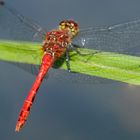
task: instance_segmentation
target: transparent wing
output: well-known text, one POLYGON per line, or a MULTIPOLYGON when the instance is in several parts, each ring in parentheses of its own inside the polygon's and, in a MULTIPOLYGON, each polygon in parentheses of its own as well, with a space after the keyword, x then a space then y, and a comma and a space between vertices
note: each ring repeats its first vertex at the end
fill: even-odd
POLYGON ((31 20, 25 17, 17 11, 6 4, 2 5, 0 5, 0 38, 3 39, 19 40, 24 41, 41 41, 45 33, 45 30, 44 30, 37 24, 31 20))
MULTIPOLYGON (((108 79, 98 77, 94 76, 84 75, 86 74, 74 73, 69 73, 68 71, 60 69, 51 68, 49 71, 50 72, 46 74, 44 78, 46 80, 50 79, 54 79, 62 83, 65 82, 70 83, 91 84, 104 84, 117 83, 117 81, 115 81, 108 79)), ((38 73, 39 65, 26 64, 20 63, 8 62, 4 62, 6 63, 17 66, 18 67, 21 69, 34 75, 37 75, 38 73)))
POLYGON ((140 47, 140 20, 136 20, 134 21, 133 21, 121 24, 105 27, 90 28, 86 29, 82 29, 79 33, 73 40, 73 44, 77 45, 76 46, 99 50, 104 51, 115 52, 122 53, 126 53, 130 54, 133 53, 133 54, 138 52, 137 49, 139 49, 140 47), (134 52, 135 49, 136 51, 134 52))
MULTIPOLYGON (((26 47, 25 42, 23 44, 23 41, 39 42, 42 42, 42 38, 44 37, 44 32, 42 28, 34 22, 29 19, 28 19, 21 14, 19 12, 12 8, 6 3, 5 5, 0 5, 0 39, 3 40, 3 39, 10 40, 14 40, 18 41, 20 45, 15 44, 15 46, 13 46, 9 44, 7 47, 7 49, 12 49, 12 47, 13 47, 17 48, 17 52, 16 50, 15 54, 19 59, 21 58, 20 53, 18 50, 23 49, 18 47, 23 46, 25 47, 24 50, 33 51, 33 49, 30 50, 30 48, 26 47)), ((32 72, 37 71, 35 67, 35 70, 34 71, 31 66, 27 70, 32 72)), ((23 64, 17 63, 16 66, 22 65, 23 64)), ((26 56, 28 54, 25 54, 25 58, 26 56)), ((39 56, 35 56, 33 57, 38 57, 39 56)), ((18 59, 17 62, 19 62, 18 59)), ((34 56, 30 56, 32 57, 34 56)), ((25 68, 26 70, 26 67, 25 68)))

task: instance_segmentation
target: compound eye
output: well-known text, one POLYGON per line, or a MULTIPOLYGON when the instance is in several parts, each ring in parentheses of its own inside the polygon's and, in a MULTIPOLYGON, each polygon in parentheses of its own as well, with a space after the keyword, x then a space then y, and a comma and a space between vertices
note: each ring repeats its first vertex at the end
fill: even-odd
POLYGON ((78 25, 75 21, 71 20, 65 20, 61 22, 60 21, 59 28, 61 30, 69 30, 71 32, 72 38, 77 35, 77 34, 79 30, 78 25))
POLYGON ((63 22, 62 21, 59 25, 59 28, 63 30, 64 29, 66 28, 66 24, 63 22))

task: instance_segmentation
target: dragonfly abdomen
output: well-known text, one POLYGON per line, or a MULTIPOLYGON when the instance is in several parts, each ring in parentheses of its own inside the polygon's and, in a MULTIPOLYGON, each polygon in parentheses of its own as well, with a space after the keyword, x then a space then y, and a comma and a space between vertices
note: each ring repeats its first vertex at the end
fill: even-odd
POLYGON ((16 125, 16 127, 15 131, 17 131, 18 132, 24 124, 29 114, 30 110, 31 107, 35 98, 37 91, 39 88, 43 78, 44 77, 46 73, 52 65, 54 61, 54 57, 51 55, 47 53, 44 53, 44 56, 43 56, 41 65, 37 76, 27 96, 23 104, 20 112, 19 115, 16 125))

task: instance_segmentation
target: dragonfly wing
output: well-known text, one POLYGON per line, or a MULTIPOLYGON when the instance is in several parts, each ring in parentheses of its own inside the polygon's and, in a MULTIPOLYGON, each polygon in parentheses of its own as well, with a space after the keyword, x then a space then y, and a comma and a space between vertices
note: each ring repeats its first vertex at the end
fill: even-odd
POLYGON ((42 29, 43 30, 41 27, 30 20, 26 18, 20 14, 15 10, 10 8, 6 5, 4 7, 0 5, 0 38, 3 39, 17 40, 28 41, 41 41, 45 32, 45 29, 43 33, 42 29), (35 38, 33 37, 37 35, 35 34, 38 34, 39 35, 35 38))
MULTIPOLYGON (((41 49, 41 43, 38 46, 38 48, 33 48, 26 44, 24 41, 35 42, 42 42, 42 39, 44 34, 41 30, 39 31, 40 26, 39 26, 26 18, 20 14, 15 10, 10 8, 6 5, 5 6, 7 7, 4 7, 0 5, 0 40, 12 40, 12 41, 7 42, 7 50, 15 50, 14 57, 16 59, 17 63, 11 63, 25 70, 34 74, 37 74, 38 70, 38 67, 33 67, 32 65, 28 66, 24 64, 19 63, 17 62, 22 62, 19 60, 22 60, 22 57, 27 57, 29 54, 32 59, 33 57, 33 61, 37 61, 37 60, 41 62, 40 56, 39 53, 39 46, 41 49), (13 41, 14 40, 16 40, 14 44, 15 45, 12 45, 9 43, 13 41), (20 52, 22 52, 22 56, 21 54, 20 52), (16 42, 17 40, 17 44, 16 42)), ((8 63, 10 63, 9 61, 8 63)), ((1 51, 2 53, 2 50, 1 51)))
MULTIPOLYGON (((131 54, 133 49, 140 47, 140 20, 135 20, 137 21, 133 21, 121 24, 105 27, 90 28, 81 30, 78 35, 74 38, 73 43, 74 45, 82 47, 92 49, 104 51, 115 52, 120 53, 124 53, 131 54)), ((134 52, 137 53, 137 52, 138 51, 134 52)))
MULTIPOLYGON (((52 68, 51 68, 49 72, 49 73, 46 74, 44 78, 45 80, 54 79, 62 83, 63 82, 71 83, 86 84, 105 84, 116 83, 116 81, 111 80, 107 79, 94 76, 91 76, 83 74, 73 72, 69 73, 68 71, 60 69, 52 68)), ((40 65, 25 64, 21 63, 5 62, 7 63, 15 66, 25 71, 26 72, 30 73, 36 76, 38 74, 39 66, 40 65)))

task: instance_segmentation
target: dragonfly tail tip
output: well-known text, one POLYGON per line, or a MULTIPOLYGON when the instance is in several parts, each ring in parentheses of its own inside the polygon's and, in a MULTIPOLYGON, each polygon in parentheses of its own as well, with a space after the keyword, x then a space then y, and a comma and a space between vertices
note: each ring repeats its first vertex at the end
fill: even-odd
POLYGON ((15 132, 19 132, 20 128, 17 128, 16 126, 15 131, 15 132))
POLYGON ((22 126, 22 124, 18 122, 16 125, 15 132, 19 132, 22 126))

